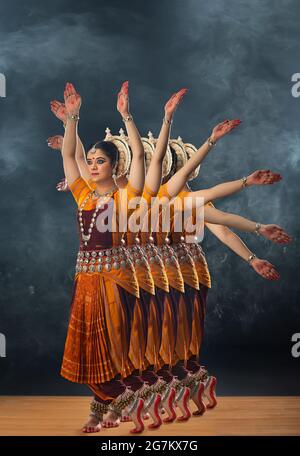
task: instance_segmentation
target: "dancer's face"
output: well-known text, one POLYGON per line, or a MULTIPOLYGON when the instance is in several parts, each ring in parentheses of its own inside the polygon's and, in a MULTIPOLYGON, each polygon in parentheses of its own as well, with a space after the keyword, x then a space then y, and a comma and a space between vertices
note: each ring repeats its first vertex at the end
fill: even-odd
POLYGON ((95 153, 92 149, 87 153, 87 164, 91 175, 91 179, 95 182, 99 182, 101 181, 108 180, 112 175, 112 170, 111 161, 109 157, 105 153, 105 152, 100 149, 96 149, 95 153))

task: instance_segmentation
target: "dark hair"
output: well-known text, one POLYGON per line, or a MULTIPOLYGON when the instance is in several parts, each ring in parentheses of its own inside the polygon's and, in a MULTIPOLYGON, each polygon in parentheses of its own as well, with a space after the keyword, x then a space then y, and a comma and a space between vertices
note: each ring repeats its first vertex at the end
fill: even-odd
POLYGON ((110 160, 112 168, 118 161, 119 159, 119 153, 118 149, 115 144, 111 141, 106 141, 102 140, 102 141, 95 142, 97 143, 91 145, 86 153, 86 156, 91 149, 93 147, 96 149, 101 149, 110 160))
POLYGON ((161 183, 165 184, 176 172, 177 166, 177 155, 173 147, 171 146, 169 146, 171 151, 172 157, 172 164, 171 169, 168 175, 163 178, 163 182, 161 183))

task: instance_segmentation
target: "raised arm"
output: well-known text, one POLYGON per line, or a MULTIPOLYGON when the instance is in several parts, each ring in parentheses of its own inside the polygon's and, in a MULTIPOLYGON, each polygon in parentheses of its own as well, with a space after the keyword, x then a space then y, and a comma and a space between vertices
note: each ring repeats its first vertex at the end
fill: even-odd
POLYGON ((247 232, 253 232, 264 237, 269 240, 275 243, 280 244, 285 244, 290 243, 292 239, 280 226, 273 224, 267 224, 267 225, 251 221, 241 216, 234 214, 221 211, 210 205, 205 205, 204 210, 204 219, 206 223, 218 224, 221 225, 247 232))
POLYGON ((184 88, 179 91, 173 94, 166 104, 164 110, 165 113, 161 129, 155 146, 155 150, 152 157, 149 167, 147 171, 146 178, 145 182, 147 186, 153 193, 157 194, 161 184, 162 174, 162 165, 166 152, 170 135, 171 125, 173 120, 173 116, 179 104, 188 90, 184 88))
POLYGON ((188 192, 184 192, 185 196, 190 197, 192 206, 195 207, 199 204, 200 198, 203 198, 203 203, 205 204, 213 200, 231 195, 243 189, 243 188, 258 185, 271 185, 278 182, 282 180, 282 176, 278 173, 273 172, 270 170, 257 170, 248 176, 240 179, 220 184, 210 188, 196 191, 188 192))
POLYGON ((278 280, 280 276, 273 265, 266 260, 257 258, 255 254, 253 254, 241 239, 240 237, 233 232, 228 227, 216 224, 206 223, 206 227, 225 245, 229 247, 230 249, 244 260, 248 262, 255 271, 260 275, 266 279, 271 280, 278 280))
POLYGON ((117 109, 121 115, 126 127, 128 137, 132 153, 132 160, 128 180, 133 187, 142 194, 144 186, 145 180, 145 163, 144 150, 140 135, 132 117, 129 110, 128 81, 125 81, 122 85, 120 92, 118 94, 117 109))
MULTIPOLYGON (((75 155, 76 161, 80 171, 82 177, 87 181, 90 179, 90 175, 86 160, 85 150, 82 142, 77 132, 76 152, 75 155)), ((50 101, 51 110, 56 117, 61 120, 65 128, 67 118, 67 113, 66 109, 65 104, 60 102, 56 100, 50 101)))
POLYGON ((62 146, 62 150, 63 164, 65 175, 69 185, 71 185, 76 179, 80 177, 80 171, 77 164, 75 156, 76 150, 77 132, 77 128, 81 103, 81 99, 80 95, 76 92, 74 87, 71 83, 67 83, 64 93, 65 104, 67 112, 67 118, 64 137, 62 146))
POLYGON ((208 153, 216 143, 217 141, 237 127, 241 122, 241 121, 237 119, 235 120, 227 120, 219 124, 214 128, 210 137, 198 150, 179 171, 176 172, 168 182, 166 186, 167 191, 171 198, 176 197, 183 188, 187 181, 190 174, 196 169, 198 165, 202 163, 208 153))

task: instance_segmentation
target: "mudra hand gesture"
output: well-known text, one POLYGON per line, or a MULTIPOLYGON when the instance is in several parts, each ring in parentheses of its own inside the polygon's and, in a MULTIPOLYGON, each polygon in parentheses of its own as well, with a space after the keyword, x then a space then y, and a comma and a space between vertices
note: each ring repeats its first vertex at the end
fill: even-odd
POLYGON ((279 273, 278 273, 273 265, 266 260, 256 258, 252 260, 251 265, 256 272, 264 278, 268 280, 278 280, 280 277, 279 273))
POLYGON ((70 190, 66 178, 63 178, 65 179, 61 179, 63 180, 59 182, 56 186, 57 191, 64 192, 68 192, 70 190))
POLYGON ((184 88, 182 88, 182 89, 172 95, 165 105, 165 118, 169 120, 171 120, 177 108, 177 107, 186 93, 188 89, 184 88))
POLYGON ((257 170, 247 177, 247 185, 269 185, 273 184, 282 180, 282 176, 278 173, 275 173, 270 170, 257 170))
POLYGON ((66 109, 65 104, 60 102, 56 100, 52 100, 50 103, 50 108, 52 112, 57 118, 63 122, 63 124, 66 124, 67 118, 67 113, 66 109))
POLYGON ((81 97, 76 91, 74 87, 71 83, 67 83, 65 89, 64 93, 64 97, 65 105, 67 113, 71 116, 74 115, 78 115, 80 110, 81 104, 81 97))
POLYGON ((261 225, 260 230, 259 228, 259 233, 267 239, 275 243, 280 244, 287 244, 291 242, 293 240, 291 236, 285 232, 285 230, 279 226, 275 224, 269 224, 265 225, 261 225))
POLYGON ((63 140, 63 136, 59 135, 54 135, 56 136, 52 136, 47 139, 47 143, 50 148, 57 150, 61 150, 62 148, 63 140))
POLYGON ((226 120, 222 122, 215 127, 214 128, 210 137, 212 141, 216 142, 217 141, 224 136, 229 133, 241 123, 242 122, 238 119, 235 119, 231 120, 226 120))
POLYGON ((128 88, 129 84, 126 80, 122 85, 122 86, 118 94, 117 105, 117 109, 123 118, 130 115, 129 108, 129 97, 128 92, 129 92, 128 88))

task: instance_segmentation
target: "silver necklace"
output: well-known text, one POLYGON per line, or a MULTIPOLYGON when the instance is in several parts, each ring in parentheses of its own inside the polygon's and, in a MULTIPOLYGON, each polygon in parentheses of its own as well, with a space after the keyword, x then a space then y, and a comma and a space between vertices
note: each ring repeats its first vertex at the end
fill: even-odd
POLYGON ((101 197, 107 196, 109 194, 113 192, 116 187, 115 183, 109 190, 103 193, 100 193, 96 190, 93 191, 93 195, 98 198, 101 197))

